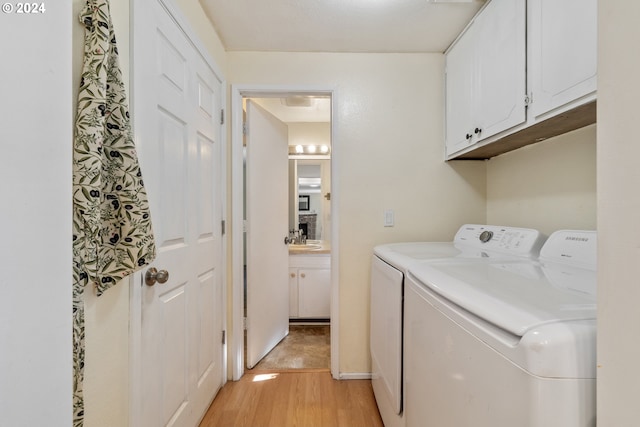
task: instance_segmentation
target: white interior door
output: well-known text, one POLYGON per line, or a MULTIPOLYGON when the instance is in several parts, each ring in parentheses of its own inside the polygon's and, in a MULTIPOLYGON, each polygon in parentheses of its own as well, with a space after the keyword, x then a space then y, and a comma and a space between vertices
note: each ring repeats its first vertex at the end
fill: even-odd
POLYGON ((288 334, 289 304, 288 259, 288 247, 283 240, 288 234, 288 129, 286 125, 249 99, 247 103, 246 128, 247 158, 246 162, 247 224, 247 367, 252 368, 283 338, 288 334))
POLYGON ((131 408, 141 413, 138 425, 151 427, 164 426, 196 426, 222 384, 223 348, 221 340, 223 304, 221 276, 221 176, 220 135, 221 81, 164 5, 159 0, 141 0, 134 2, 134 122, 141 164, 148 191, 158 255, 152 266, 169 272, 168 281, 152 285, 139 284, 141 305, 140 356, 140 408, 131 408))

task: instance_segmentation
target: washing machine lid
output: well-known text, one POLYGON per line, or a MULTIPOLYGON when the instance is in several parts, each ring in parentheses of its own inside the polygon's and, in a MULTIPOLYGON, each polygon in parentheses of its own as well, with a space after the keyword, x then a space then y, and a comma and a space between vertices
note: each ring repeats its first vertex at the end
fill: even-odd
POLYGON ((376 246, 374 249, 374 254, 384 261, 390 264, 401 271, 405 272, 411 263, 436 259, 449 258, 460 254, 460 249, 456 248, 452 242, 408 242, 406 243, 396 243, 376 246))
POLYGON ((522 337, 530 330, 544 324, 566 321, 596 319, 596 271, 559 264, 546 265, 535 262, 513 262, 502 260, 478 262, 468 261, 444 260, 440 262, 414 265, 408 270, 413 279, 445 299, 472 314, 518 337, 522 337))
POLYGON ((502 259, 537 256, 545 239, 539 231, 532 229, 489 225, 465 224, 459 228, 452 242, 414 242, 394 243, 381 245, 374 247, 374 254, 401 271, 406 272, 412 263, 452 258, 472 259, 477 258, 498 258, 502 259))

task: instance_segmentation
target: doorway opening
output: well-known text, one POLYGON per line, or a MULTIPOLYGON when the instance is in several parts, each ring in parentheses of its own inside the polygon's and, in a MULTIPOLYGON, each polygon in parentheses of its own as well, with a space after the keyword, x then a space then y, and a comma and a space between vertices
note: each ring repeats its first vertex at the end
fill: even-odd
MULTIPOLYGON (((242 328, 233 327, 233 379, 239 379, 246 368, 261 369, 303 369, 330 368, 333 375, 337 379, 337 276, 334 247, 337 236, 332 213, 336 211, 330 199, 335 190, 332 185, 333 131, 331 109, 333 90, 326 91, 274 88, 270 90, 232 87, 232 116, 235 135, 232 145, 232 164, 242 167, 242 174, 233 173, 234 188, 243 188, 241 198, 233 191, 234 220, 239 220, 237 213, 242 212, 243 233, 240 241, 234 232, 233 272, 241 271, 241 275, 234 274, 234 325, 247 325, 242 328), (255 315, 255 311, 280 311, 280 303, 274 304, 258 292, 258 297, 253 297, 253 289, 263 286, 266 276, 252 270, 253 263, 260 264, 256 259, 281 250, 284 245, 286 255, 281 267, 286 275, 285 331, 279 330, 273 337, 257 338, 257 345, 251 339, 252 327, 262 314, 255 315), (251 186, 263 188, 252 183, 253 169, 279 169, 283 163, 286 167, 286 210, 283 234, 280 238, 274 237, 266 247, 255 246, 251 236, 262 235, 266 228, 281 227, 265 218, 267 210, 257 203, 274 205, 279 198, 257 196, 251 186), (256 136, 271 132, 254 128, 254 117, 264 113, 282 123, 286 129, 285 163, 273 160, 254 146, 263 142, 256 136), (265 352, 252 350, 253 345, 268 347, 265 352), (239 130, 243 138, 237 137, 239 130)), ((258 320, 260 330, 267 321, 258 320)), ((275 290, 272 295, 284 295, 275 290)))

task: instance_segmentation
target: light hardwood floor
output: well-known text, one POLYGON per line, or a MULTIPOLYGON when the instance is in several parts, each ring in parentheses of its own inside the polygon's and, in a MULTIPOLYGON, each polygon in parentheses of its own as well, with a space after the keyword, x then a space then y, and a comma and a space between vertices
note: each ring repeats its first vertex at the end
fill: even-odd
POLYGON ((384 427, 377 408, 370 381, 366 380, 334 380, 327 370, 280 371, 255 370, 245 374, 241 380, 236 382, 229 381, 219 392, 199 427, 384 427))

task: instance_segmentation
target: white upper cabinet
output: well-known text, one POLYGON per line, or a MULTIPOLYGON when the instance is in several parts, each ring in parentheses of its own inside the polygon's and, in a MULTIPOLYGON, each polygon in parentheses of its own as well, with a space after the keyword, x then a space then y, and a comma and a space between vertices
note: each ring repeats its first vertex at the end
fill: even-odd
POLYGON ((473 93, 475 64, 475 50, 474 28, 470 27, 465 34, 466 37, 461 37, 447 55, 446 88, 446 125, 447 155, 460 151, 473 143, 472 134, 473 118, 475 110, 472 100, 473 93))
POLYGON ((446 115, 445 136, 447 159, 485 159, 594 123, 596 119, 597 59, 597 0, 490 0, 446 53, 445 82, 446 115))
POLYGON ((545 114, 565 107, 570 108, 572 103, 586 96, 595 94, 597 81, 597 0, 529 0, 529 48, 531 79, 531 111, 534 117, 539 118, 545 114))
POLYGON ((524 122, 526 118, 525 111, 526 79, 526 9, 524 0, 492 0, 482 11, 447 53, 446 60, 446 152, 448 156, 478 142, 524 122))
POLYGON ((472 100, 474 89, 475 55, 476 44, 474 34, 476 28, 472 25, 465 34, 466 37, 461 37, 447 55, 446 61, 446 147, 447 155, 462 150, 473 143, 472 131, 475 109, 472 100))
POLYGON ((474 133, 480 139, 489 137, 524 122, 526 118, 525 110, 526 78, 526 13, 525 0, 493 0, 487 6, 485 12, 477 18, 475 23, 481 31, 478 33, 476 98, 477 120, 474 127, 474 133))

